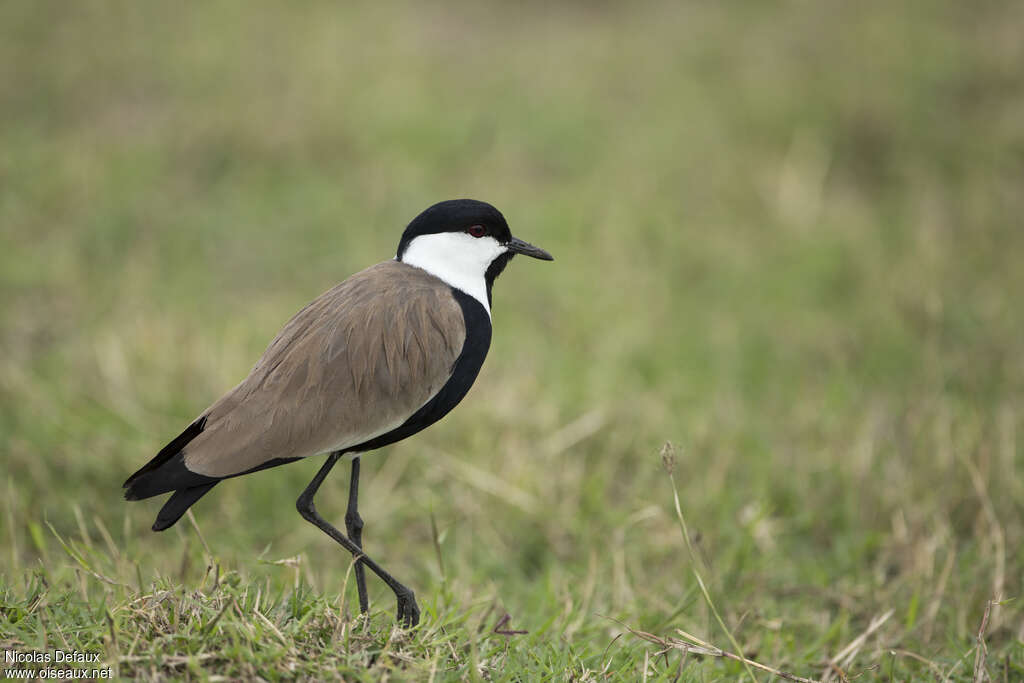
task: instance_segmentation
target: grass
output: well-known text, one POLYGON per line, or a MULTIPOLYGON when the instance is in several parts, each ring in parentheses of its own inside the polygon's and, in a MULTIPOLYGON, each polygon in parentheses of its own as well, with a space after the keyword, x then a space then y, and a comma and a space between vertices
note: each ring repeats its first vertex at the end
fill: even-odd
MULTIPOLYGON (((1024 495, 1021 434, 1024 429, 1024 193, 1024 11, 1012 3, 829 3, 578 5, 328 6, 34 3, 0 6, 0 294, 0 546, 0 649, 27 653, 69 648, 96 654, 116 675, 141 679, 730 680, 771 675, 739 658, 814 680, 1018 680, 1024 673, 1024 495), (418 593, 425 618, 413 634, 394 629, 392 596, 371 578, 369 619, 356 617, 349 559, 294 511, 294 501, 320 463, 298 463, 223 484, 167 533, 148 532, 160 502, 124 503, 120 482, 246 372, 283 321, 308 300, 354 271, 391 256, 403 224, 431 202, 461 195, 489 200, 504 211, 516 234, 553 252, 555 264, 514 262, 495 287, 495 337, 487 364, 465 403, 431 430, 364 459, 361 506, 368 552, 418 593), (666 440, 677 444, 672 483, 658 455, 666 440), (690 533, 681 536, 674 495, 690 533)), ((328 519, 342 520, 347 478, 340 470, 324 484, 317 506, 328 519)))

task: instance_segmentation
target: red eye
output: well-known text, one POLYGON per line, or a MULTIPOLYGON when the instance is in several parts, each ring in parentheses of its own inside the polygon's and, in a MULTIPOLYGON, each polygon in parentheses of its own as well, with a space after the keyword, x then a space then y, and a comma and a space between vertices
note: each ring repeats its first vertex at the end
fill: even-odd
POLYGON ((475 225, 468 228, 466 231, 467 233, 476 238, 482 237, 487 234, 487 230, 484 226, 480 225, 475 225))

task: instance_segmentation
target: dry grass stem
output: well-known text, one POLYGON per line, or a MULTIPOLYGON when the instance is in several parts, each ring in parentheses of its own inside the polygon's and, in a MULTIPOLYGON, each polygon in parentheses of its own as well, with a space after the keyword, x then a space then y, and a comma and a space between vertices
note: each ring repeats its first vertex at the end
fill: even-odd
MULTIPOLYGON (((740 646, 720 615, 703 580, 701 573, 698 569, 698 557, 693 547, 682 510, 677 487, 674 476, 675 456, 675 449, 671 442, 666 442, 663 446, 660 453, 662 461, 668 473, 673 492, 674 505, 677 517, 691 563, 691 570, 697 582, 703 596, 714 617, 736 651, 741 651, 740 646)), ((753 682, 758 682, 749 664, 742 659, 747 673, 753 682)))
POLYGON ((742 663, 746 667, 752 667, 788 681, 795 681, 801 683, 821 683, 817 680, 803 677, 768 666, 738 654, 721 649, 695 636, 679 629, 675 630, 683 639, 659 636, 633 628, 615 619, 605 617, 624 628, 632 634, 644 640, 658 645, 661 649, 657 652, 656 656, 668 651, 679 651, 684 659, 691 654, 699 656, 726 659, 742 663))
POLYGON ((828 681, 833 673, 839 673, 841 678, 845 678, 845 672, 870 636, 889 620, 895 611, 891 609, 872 620, 866 630, 859 635, 837 654, 830 659, 823 677, 823 681, 828 681))
POLYGON ((988 678, 988 674, 986 664, 986 660, 988 653, 988 649, 985 636, 987 630, 992 607, 998 604, 995 600, 988 600, 986 604, 982 619, 976 637, 975 659, 974 663, 973 680, 974 683, 981 683, 988 678))

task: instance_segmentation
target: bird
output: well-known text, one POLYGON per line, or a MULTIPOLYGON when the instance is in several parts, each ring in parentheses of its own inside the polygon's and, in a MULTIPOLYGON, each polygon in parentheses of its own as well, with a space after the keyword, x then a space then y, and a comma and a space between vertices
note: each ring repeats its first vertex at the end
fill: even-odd
POLYGON ((361 614, 369 611, 364 568, 369 568, 394 592, 397 603, 396 621, 408 628, 418 625, 420 614, 414 593, 362 551, 363 521, 358 511, 360 455, 412 436, 441 419, 463 399, 474 382, 489 350, 492 335, 491 312, 493 283, 516 254, 553 262, 550 253, 513 236, 503 214, 490 204, 469 198, 438 202, 418 214, 402 232, 395 257, 364 269, 329 289, 294 315, 273 339, 246 378, 212 404, 123 484, 125 499, 135 501, 171 492, 152 525, 154 532, 167 529, 220 481, 324 454, 327 459, 296 501, 297 512, 352 554, 361 614), (331 470, 343 458, 352 462, 344 534, 319 515, 313 498, 331 470))

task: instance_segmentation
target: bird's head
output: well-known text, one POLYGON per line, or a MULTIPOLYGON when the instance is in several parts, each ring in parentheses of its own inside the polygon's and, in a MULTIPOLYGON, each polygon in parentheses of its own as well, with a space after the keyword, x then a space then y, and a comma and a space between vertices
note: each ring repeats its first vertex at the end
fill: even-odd
POLYGON ((554 258, 546 251, 512 236, 506 220, 496 208, 485 202, 468 199, 441 201, 430 207, 414 218, 404 231, 398 247, 396 259, 425 270, 478 299, 489 311, 493 282, 516 253, 551 262, 554 258), (486 302, 478 295, 486 291, 486 302))

